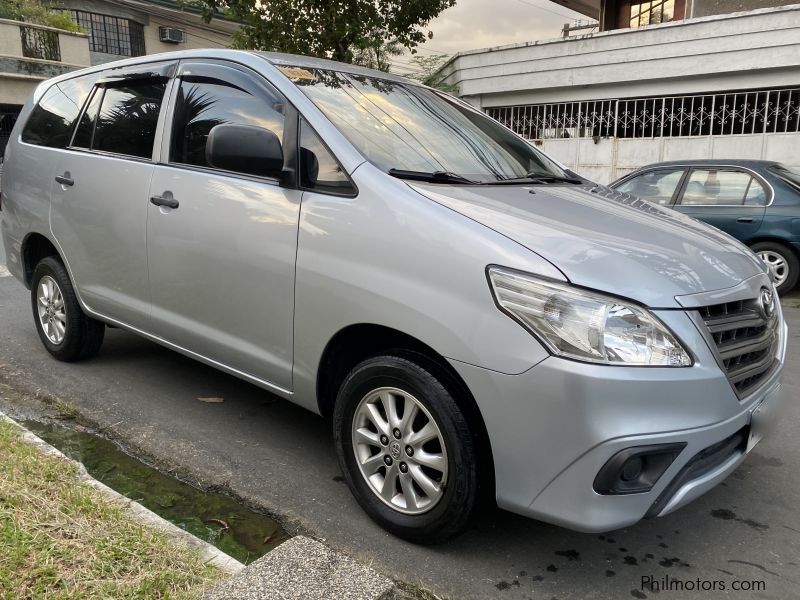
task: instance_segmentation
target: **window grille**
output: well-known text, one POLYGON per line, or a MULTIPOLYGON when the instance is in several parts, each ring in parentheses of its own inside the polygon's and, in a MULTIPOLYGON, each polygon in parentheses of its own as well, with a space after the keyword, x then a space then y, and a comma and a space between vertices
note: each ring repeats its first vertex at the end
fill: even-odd
POLYGON ((674 0, 647 0, 645 1, 637 1, 631 2, 630 9, 630 27, 634 28, 643 26, 663 23, 672 21, 674 17, 674 0))
POLYGON ((800 132, 800 88, 794 88, 649 98, 594 100, 587 101, 496 107, 486 109, 487 114, 499 121, 527 139, 541 139, 599 137, 640 138, 682 137, 800 132))
POLYGON ((133 20, 79 10, 70 10, 72 18, 90 34, 90 51, 125 56, 141 56, 145 54, 144 33, 144 26, 133 20))
POLYGON ((30 27, 20 27, 23 55, 24 57, 56 61, 60 61, 61 57, 58 33, 54 31, 30 27))

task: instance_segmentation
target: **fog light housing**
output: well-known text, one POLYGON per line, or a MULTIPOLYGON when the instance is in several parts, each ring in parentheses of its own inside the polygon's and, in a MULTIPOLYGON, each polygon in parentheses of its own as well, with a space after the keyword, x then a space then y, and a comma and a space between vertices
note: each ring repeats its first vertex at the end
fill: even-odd
POLYGON ((606 495, 618 495, 649 492, 687 444, 685 443, 671 443, 632 447, 620 451, 610 458, 600 470, 595 478, 593 486, 595 493, 606 495))

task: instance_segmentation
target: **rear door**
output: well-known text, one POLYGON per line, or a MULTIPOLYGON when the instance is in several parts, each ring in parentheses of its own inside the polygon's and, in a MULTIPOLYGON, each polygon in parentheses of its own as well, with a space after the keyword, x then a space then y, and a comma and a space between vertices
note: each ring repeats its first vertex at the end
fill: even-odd
POLYGON ((62 248, 82 297, 90 309, 138 328, 148 329, 150 301, 147 264, 146 232, 149 183, 153 173, 153 151, 162 103, 168 78, 164 73, 171 66, 162 64, 155 71, 145 66, 99 79, 79 121, 70 145, 61 157, 56 171, 52 196, 51 223, 53 234, 62 248))
POLYGON ((213 126, 223 123, 256 126, 272 130, 283 142, 284 156, 291 161, 296 154, 296 114, 281 94, 260 75, 233 64, 188 61, 181 64, 174 90, 171 125, 162 146, 162 164, 156 165, 150 188, 151 201, 147 207, 147 233, 154 333, 201 356, 285 390, 291 389, 293 350, 294 279, 301 191, 280 186, 279 180, 210 167, 206 159, 206 141, 213 126))
POLYGON ((692 168, 686 177, 674 208, 683 213, 708 223, 744 242, 750 241, 763 222, 766 205, 769 201, 769 188, 763 181, 747 170, 729 167, 704 166, 692 168))

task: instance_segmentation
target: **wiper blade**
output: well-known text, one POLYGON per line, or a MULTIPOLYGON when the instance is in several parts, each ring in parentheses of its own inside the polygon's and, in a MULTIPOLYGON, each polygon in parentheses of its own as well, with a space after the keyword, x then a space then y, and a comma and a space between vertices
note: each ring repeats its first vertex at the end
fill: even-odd
POLYGON ((572 177, 561 176, 537 172, 531 172, 522 177, 511 178, 500 180, 496 182, 492 182, 492 185, 500 185, 522 183, 528 182, 541 183, 563 183, 580 184, 584 183, 582 180, 572 177))
POLYGON ((462 183, 477 184, 478 182, 454 173, 443 171, 437 171, 429 172, 408 170, 396 169, 392 168, 387 172, 392 176, 402 179, 439 183, 462 183))

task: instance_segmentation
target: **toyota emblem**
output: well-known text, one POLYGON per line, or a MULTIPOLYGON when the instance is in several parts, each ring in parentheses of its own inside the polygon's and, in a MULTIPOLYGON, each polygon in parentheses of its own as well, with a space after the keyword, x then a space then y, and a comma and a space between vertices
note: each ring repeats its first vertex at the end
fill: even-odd
POLYGON ((760 300, 761 308, 762 312, 766 318, 770 318, 772 316, 774 309, 774 301, 773 294, 770 290, 766 288, 762 288, 760 294, 760 300))

